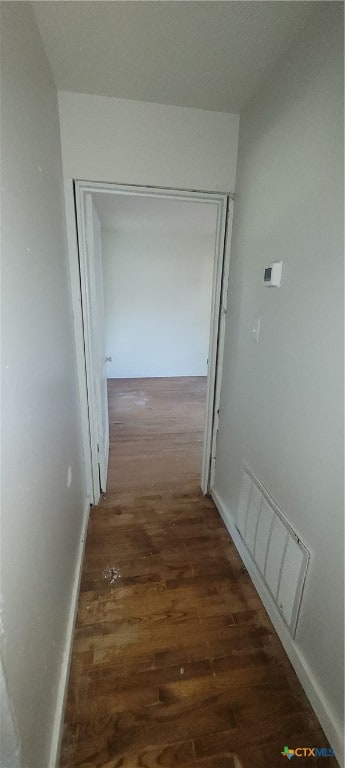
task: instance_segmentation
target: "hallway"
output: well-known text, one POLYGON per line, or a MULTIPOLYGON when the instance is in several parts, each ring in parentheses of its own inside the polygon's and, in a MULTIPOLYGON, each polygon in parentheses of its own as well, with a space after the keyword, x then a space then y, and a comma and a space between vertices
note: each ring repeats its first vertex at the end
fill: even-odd
MULTIPOLYGON (((84 561, 61 754, 61 768, 154 768, 158 766, 201 768, 273 768, 287 763, 281 753, 285 746, 329 746, 310 707, 273 628, 212 501, 202 496, 199 486, 206 387, 205 378, 109 380, 110 453, 108 490, 99 506, 91 510, 84 561)), ((304 766, 338 766, 335 758, 304 758, 304 766)))

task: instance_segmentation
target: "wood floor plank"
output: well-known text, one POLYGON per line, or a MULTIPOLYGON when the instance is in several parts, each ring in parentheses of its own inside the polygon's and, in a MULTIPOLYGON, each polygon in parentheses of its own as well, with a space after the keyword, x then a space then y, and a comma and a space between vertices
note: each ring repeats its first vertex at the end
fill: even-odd
MULTIPOLYGON (((285 745, 327 746, 327 742, 248 575, 211 499, 204 498, 199 488, 206 387, 204 378, 110 380, 109 384, 110 454, 108 491, 90 514, 70 675, 60 768, 222 768, 273 768, 287 764, 281 753, 285 745)), ((335 758, 305 758, 300 768, 312 766, 338 767, 335 758)))

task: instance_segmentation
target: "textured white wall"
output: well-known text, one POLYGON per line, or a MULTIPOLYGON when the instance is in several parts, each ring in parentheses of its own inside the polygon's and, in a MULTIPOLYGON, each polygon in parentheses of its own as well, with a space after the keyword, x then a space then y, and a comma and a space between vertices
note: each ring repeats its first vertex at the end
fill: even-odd
POLYGON ((9 697, 2 662, 0 659, 0 768, 20 768, 20 754, 19 739, 16 731, 16 727, 14 719, 14 714, 12 710, 12 704, 9 697))
POLYGON ((69 178, 204 190, 234 191, 235 183, 239 116, 210 111, 177 107, 67 92, 59 92, 59 103, 64 177, 69 178))
MULTIPOLYGON (((49 755, 71 594, 85 498, 81 467, 80 435, 68 269, 65 245, 59 127, 57 96, 29 3, 3 3, 1 8, 2 184, 2 509, 1 531, 2 654, 10 706, 13 710, 21 744, 22 764, 29 768, 49 766, 49 755)), ((15 755, 7 767, 18 765, 15 755)))
POLYGON ((241 118, 238 176, 238 195, 235 203, 229 303, 232 310, 227 328, 215 488, 232 518, 236 517, 242 465, 245 460, 272 495, 312 553, 296 640, 296 648, 310 671, 341 742, 343 716, 343 501, 343 174, 343 68, 342 11, 339 3, 321 3, 309 28, 241 118), (281 289, 263 287, 264 266, 277 259, 283 259, 283 276, 281 289), (261 335, 258 345, 251 340, 252 322, 261 316, 261 335))
POLYGON ((108 364, 108 377, 206 376, 209 338, 215 237, 188 234, 148 233, 143 234, 102 232, 103 249, 107 355, 112 355, 113 362, 108 364))

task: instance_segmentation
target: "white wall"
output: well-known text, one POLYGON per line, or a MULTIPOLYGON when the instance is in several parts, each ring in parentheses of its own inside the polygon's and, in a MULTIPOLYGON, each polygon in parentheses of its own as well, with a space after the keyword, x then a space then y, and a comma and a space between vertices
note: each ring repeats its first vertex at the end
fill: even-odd
POLYGON ((343 24, 340 3, 321 3, 310 26, 241 118, 237 197, 235 204, 229 304, 230 319, 227 325, 215 488, 230 518, 236 518, 242 464, 245 460, 270 492, 311 552, 311 559, 295 646, 325 709, 328 726, 337 732, 339 749, 343 719, 343 482, 343 151, 343 24), (283 259, 283 281, 280 289, 262 287, 264 266, 277 259, 283 259), (251 340, 252 321, 261 316, 261 335, 258 345, 251 340))
POLYGON ((158 232, 134 233, 118 233, 102 231, 103 250, 106 329, 106 343, 107 355, 111 355, 113 362, 108 364, 108 378, 171 376, 206 376, 210 325, 215 235, 175 234, 158 232))
MULTIPOLYGON (((53 730, 69 609, 85 499, 80 456, 80 436, 68 270, 65 245, 58 108, 56 92, 29 3, 2 3, 2 9, 2 263, 2 518, 1 525, 2 657, 9 699, 8 710, 13 709, 22 751, 21 765, 32 768, 51 766, 49 751, 53 730)), ((14 755, 10 766, 18 764, 14 755)))
POLYGON ((0 764, 1 768, 20 768, 20 755, 19 740, 15 725, 14 716, 12 709, 12 705, 9 697, 1 658, 0 660, 0 764))
POLYGON ((235 186, 238 130, 238 115, 178 107, 66 92, 59 92, 59 103, 64 176, 68 178, 215 191, 233 191, 235 186))

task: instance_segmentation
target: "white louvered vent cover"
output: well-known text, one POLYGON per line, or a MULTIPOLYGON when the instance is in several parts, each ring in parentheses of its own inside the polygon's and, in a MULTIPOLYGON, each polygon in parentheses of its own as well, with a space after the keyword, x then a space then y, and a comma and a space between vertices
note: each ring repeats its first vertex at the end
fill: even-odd
POLYGON ((236 526, 260 573, 292 635, 295 634, 305 579, 310 556, 309 552, 289 524, 283 514, 259 481, 249 470, 245 469, 242 475, 241 492, 236 526))

